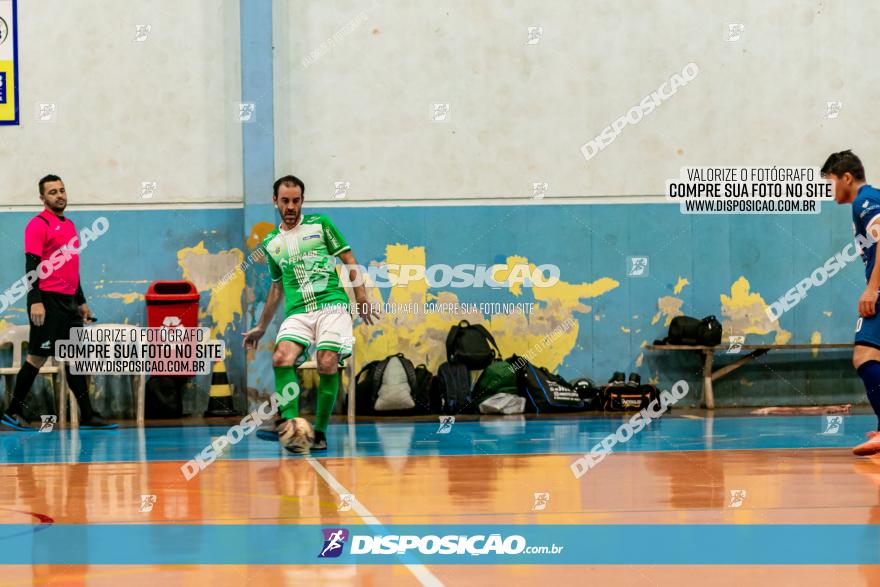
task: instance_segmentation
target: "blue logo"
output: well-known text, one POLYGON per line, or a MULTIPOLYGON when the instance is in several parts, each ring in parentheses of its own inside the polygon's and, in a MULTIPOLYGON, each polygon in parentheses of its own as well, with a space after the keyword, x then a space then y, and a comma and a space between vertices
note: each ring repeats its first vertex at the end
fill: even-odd
POLYGON ((322 551, 319 553, 318 558, 335 558, 340 556, 343 551, 343 547, 349 536, 349 531, 344 528, 326 528, 322 530, 324 538, 322 551))
POLYGON ((7 104, 7 87, 6 78, 7 72, 0 72, 0 104, 7 104))
POLYGON ((312 235, 305 236, 303 239, 304 241, 316 238, 320 238, 322 236, 319 234, 310 234, 312 235))

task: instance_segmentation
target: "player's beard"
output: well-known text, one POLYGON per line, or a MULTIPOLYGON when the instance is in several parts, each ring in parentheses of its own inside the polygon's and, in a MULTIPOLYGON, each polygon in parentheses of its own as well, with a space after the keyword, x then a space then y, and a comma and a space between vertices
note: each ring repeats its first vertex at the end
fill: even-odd
POLYGON ((286 226, 290 227, 294 227, 298 223, 300 216, 300 212, 296 212, 289 216, 282 216, 282 219, 286 226))
POLYGON ((66 208, 66 200, 56 200, 49 203, 50 210, 56 214, 61 215, 66 208))

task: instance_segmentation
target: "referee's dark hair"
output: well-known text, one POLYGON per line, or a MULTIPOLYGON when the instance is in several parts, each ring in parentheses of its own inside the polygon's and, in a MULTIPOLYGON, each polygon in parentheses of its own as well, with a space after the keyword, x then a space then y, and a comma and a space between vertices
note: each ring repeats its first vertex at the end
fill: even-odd
POLYGON ((61 178, 53 174, 49 174, 39 180, 39 191, 42 196, 43 194, 43 187, 45 183, 56 181, 62 181, 61 178))
POLYGON ((865 173, 863 165, 859 158, 850 150, 847 150, 831 154, 827 159, 821 169, 821 175, 825 178, 829 173, 841 178, 847 172, 852 174, 853 178, 857 181, 865 181, 865 173))
POLYGON ((277 197, 280 186, 285 185, 289 187, 296 186, 300 187, 303 199, 305 195, 305 185, 300 179, 292 175, 287 175, 276 180, 273 186, 273 195, 277 197))

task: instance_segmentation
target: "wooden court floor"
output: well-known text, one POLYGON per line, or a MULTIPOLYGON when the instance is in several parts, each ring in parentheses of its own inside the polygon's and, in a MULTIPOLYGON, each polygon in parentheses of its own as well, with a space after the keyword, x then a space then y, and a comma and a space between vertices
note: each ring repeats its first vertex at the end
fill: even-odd
MULTIPOLYGON (((327 457, 305 458, 284 455, 275 444, 248 437, 188 482, 181 473, 180 466, 224 428, 121 429, 115 432, 2 433, 0 441, 0 524, 48 528, 74 524, 318 525, 339 528, 363 523, 489 526, 494 524, 547 525, 669 524, 674 525, 880 524, 880 459, 854 458, 849 450, 870 426, 870 417, 849 416, 842 434, 824 434, 820 418, 670 418, 629 441, 578 480, 569 465, 620 423, 620 419, 479 421, 455 424, 451 433, 437 434, 437 423, 332 425, 327 457), (142 495, 156 496, 150 511, 143 511, 142 495), (339 495, 351 494, 356 507, 346 507, 339 495)), ((421 564, 276 564, 162 564, 161 556, 152 564, 55 564, 36 558, 2 566, 0 585, 241 585, 248 582, 269 585, 399 585, 580 584, 597 580, 622 585, 813 585, 880 585, 880 567, 871 565, 699 564, 434 564, 422 557, 421 564)), ((676 561, 675 544, 632 544, 632 563, 640 561, 640 552, 667 549, 676 561)), ((7 536, 0 527, 0 548, 21 536, 7 536)), ((271 546, 258 541, 241 546, 258 550, 271 546)), ((293 552, 310 546, 295 543, 283 546, 293 552)), ((704 544, 704 549, 725 549, 725 544, 704 544)), ((95 552, 105 545, 89 544, 95 552)))

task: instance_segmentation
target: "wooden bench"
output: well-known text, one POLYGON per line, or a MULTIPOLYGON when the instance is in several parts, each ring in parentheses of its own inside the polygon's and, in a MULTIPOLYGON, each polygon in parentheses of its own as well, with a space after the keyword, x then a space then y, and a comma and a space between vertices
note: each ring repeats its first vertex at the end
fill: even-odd
POLYGON ((709 409, 714 409, 714 401, 713 382, 743 365, 767 353, 771 350, 808 350, 831 349, 852 349, 854 344, 763 344, 741 345, 740 350, 745 351, 752 351, 737 360, 713 371, 714 354, 722 351, 726 354, 733 355, 739 354, 729 352, 730 345, 706 346, 672 345, 648 345, 646 350, 655 351, 684 351, 699 352, 703 354, 703 390, 702 407, 709 409))

